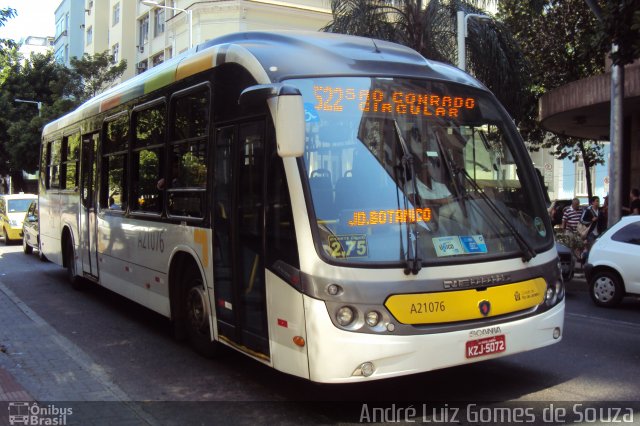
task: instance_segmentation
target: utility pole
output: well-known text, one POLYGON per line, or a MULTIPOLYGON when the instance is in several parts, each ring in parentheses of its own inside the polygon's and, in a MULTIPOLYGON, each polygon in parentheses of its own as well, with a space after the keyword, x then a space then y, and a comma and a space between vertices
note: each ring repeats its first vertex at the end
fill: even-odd
MULTIPOLYGON (((611 98, 610 103, 611 107, 610 118, 610 146, 609 171, 608 228, 617 223, 621 219, 622 187, 622 172, 623 164, 622 159, 623 137, 623 123, 624 77, 624 67, 616 64, 612 62, 611 71, 611 98)), ((602 22, 603 20, 601 7, 593 0, 585 0, 588 5, 598 20, 602 22)), ((618 51, 618 44, 612 44, 611 52, 614 53, 618 51)))

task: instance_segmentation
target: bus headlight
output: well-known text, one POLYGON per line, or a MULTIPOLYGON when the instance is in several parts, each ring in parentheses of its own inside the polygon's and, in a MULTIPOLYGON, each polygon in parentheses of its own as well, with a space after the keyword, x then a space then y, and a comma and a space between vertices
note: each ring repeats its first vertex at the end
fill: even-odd
POLYGON ((557 295, 555 290, 555 286, 548 285, 545 295, 545 302, 548 307, 554 306, 557 300, 557 295))
POLYGON ((348 306, 342 306, 337 312, 336 319, 339 324, 344 327, 352 323, 355 318, 355 314, 353 309, 348 306))
POLYGON ((376 311, 368 311, 365 317, 365 321, 367 325, 371 327, 375 327, 380 321, 380 314, 376 311))

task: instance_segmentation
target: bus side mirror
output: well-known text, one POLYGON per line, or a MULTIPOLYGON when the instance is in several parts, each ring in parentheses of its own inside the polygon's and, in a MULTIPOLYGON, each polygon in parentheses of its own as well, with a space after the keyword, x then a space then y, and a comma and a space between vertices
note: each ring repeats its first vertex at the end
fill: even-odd
POLYGON ((304 153, 305 139, 305 116, 303 99, 301 94, 297 88, 279 83, 273 84, 250 86, 242 92, 238 102, 242 105, 254 105, 268 100, 273 114, 277 145, 277 149, 279 157, 299 157, 304 153))

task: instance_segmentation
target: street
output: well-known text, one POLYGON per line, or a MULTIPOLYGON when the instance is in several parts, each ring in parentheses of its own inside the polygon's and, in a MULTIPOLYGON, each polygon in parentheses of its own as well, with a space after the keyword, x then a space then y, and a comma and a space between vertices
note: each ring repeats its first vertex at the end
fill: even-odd
MULTIPOLYGON (((82 363, 116 391, 116 398, 147 403, 142 410, 149 415, 142 423, 179 424, 183 421, 215 424, 203 419, 212 404, 187 404, 188 410, 171 410, 159 401, 188 402, 213 402, 220 413, 220 401, 225 401, 226 416, 250 416, 254 413, 269 424, 334 423, 344 414, 331 402, 403 403, 418 402, 496 402, 531 401, 558 402, 605 401, 634 402, 637 409, 640 392, 640 301, 634 298, 626 298, 619 308, 611 310, 595 307, 589 298, 583 276, 579 273, 568 286, 566 302, 567 310, 563 340, 560 344, 515 356, 417 375, 353 385, 323 385, 315 384, 275 371, 231 350, 212 360, 201 358, 186 345, 173 340, 169 321, 100 287, 92 285, 81 291, 74 291, 67 282, 65 270, 51 263, 40 261, 36 255, 23 255, 21 245, 1 245, 0 250, 0 283, 18 300, 45 322, 82 356, 82 363)), ((12 354, 12 342, 1 341, 0 365, 20 376, 19 354, 12 354)), ((49 400, 66 400, 73 397, 62 394, 48 396, 49 400)), ((45 372, 31 372, 46 378, 45 372)), ((1 328, 17 325, 3 323, 1 328)), ((36 401, 47 396, 35 395, 36 401)))

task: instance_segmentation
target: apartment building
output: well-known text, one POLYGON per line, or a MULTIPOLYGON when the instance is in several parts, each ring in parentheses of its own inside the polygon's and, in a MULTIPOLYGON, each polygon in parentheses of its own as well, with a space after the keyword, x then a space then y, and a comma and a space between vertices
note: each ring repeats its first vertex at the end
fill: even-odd
MULTIPOLYGON (((330 0, 229 0, 213 1, 167 0, 62 0, 59 10, 69 10, 65 18, 56 16, 56 22, 61 19, 61 27, 67 28, 67 35, 62 36, 64 30, 60 30, 60 39, 72 42, 81 37, 83 52, 72 54, 69 47, 69 56, 77 56, 86 53, 93 55, 108 50, 119 59, 127 59, 128 66, 120 81, 126 80, 186 50, 192 45, 232 32, 254 30, 280 30, 285 29, 317 31, 331 20, 330 0), (78 17, 71 10, 84 11, 84 22, 76 26, 84 25, 82 33, 79 37, 70 29, 75 29, 73 19, 78 17), (77 2, 81 3, 76 7, 72 7, 77 2)), ((56 44, 62 58, 65 51, 56 44)))
POLYGON ((86 0, 62 0, 55 11, 55 32, 53 46, 55 58, 60 63, 70 66, 70 59, 73 57, 82 57, 84 50, 83 42, 85 26, 85 15, 84 4, 86 0))

